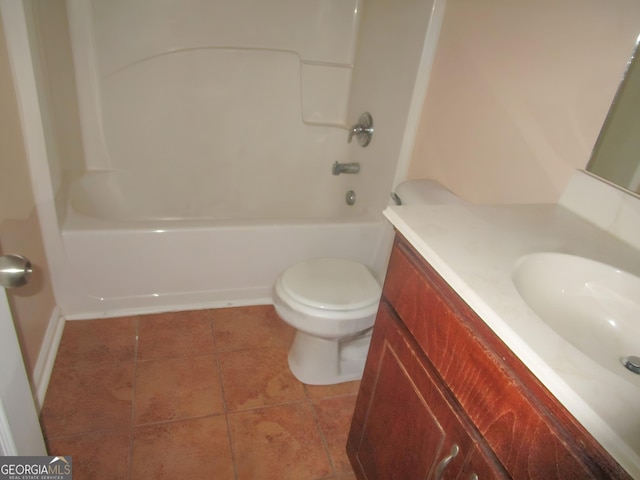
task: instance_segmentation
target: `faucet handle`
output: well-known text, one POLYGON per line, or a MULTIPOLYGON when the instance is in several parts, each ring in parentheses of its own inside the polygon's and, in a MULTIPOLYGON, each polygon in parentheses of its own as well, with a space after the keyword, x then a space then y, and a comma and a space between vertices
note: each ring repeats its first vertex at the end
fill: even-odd
POLYGON ((349 132, 348 141, 350 144, 354 135, 357 136, 362 132, 362 127, 359 125, 356 125, 352 126, 349 132))
POLYGON ((373 126, 373 120, 371 114, 366 112, 361 114, 357 124, 351 127, 348 138, 348 143, 351 143, 353 136, 357 137, 359 145, 365 148, 370 142, 374 131, 373 126))

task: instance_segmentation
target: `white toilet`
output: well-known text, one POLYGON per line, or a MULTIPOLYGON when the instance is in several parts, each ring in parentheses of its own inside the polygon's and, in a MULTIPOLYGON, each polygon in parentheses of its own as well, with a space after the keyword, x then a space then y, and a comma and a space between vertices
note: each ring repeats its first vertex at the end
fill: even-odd
MULTIPOLYGON (((289 367, 296 378, 305 384, 318 385, 336 384, 361 378, 363 371, 381 292, 380 286, 367 267, 355 261, 339 258, 316 258, 294 264, 282 273, 276 282, 273 301, 276 311, 283 321, 294 327, 297 331, 288 356, 289 367)), ((461 200, 434 180, 418 180, 404 183, 398 186, 395 198, 403 204, 422 204, 454 203, 461 200)))
POLYGON ((316 258, 297 263, 288 268, 276 281, 274 296, 274 306, 279 316, 297 330, 288 358, 290 368, 295 377, 305 384, 324 385, 340 383, 361 378, 380 297, 382 289, 367 267, 355 261, 339 258, 316 258))

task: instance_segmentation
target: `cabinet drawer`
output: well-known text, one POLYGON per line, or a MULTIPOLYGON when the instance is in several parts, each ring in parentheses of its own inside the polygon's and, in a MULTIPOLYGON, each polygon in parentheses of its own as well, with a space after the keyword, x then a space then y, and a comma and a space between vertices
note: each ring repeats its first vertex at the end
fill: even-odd
POLYGON ((517 478, 563 479, 570 478, 629 478, 621 468, 547 390, 452 289, 402 238, 398 236, 392 254, 382 296, 390 303, 446 384, 512 477, 517 478))

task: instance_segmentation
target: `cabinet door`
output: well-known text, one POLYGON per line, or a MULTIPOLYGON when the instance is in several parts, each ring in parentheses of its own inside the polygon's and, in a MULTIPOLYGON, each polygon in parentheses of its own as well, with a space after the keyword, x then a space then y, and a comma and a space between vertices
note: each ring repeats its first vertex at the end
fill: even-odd
POLYGON ((467 470, 477 464, 482 472, 491 471, 492 475, 478 478, 508 478, 493 456, 480 447, 473 435, 467 431, 474 428, 464 420, 464 414, 450 402, 447 390, 433 374, 424 356, 415 348, 414 343, 389 307, 383 301, 377 318, 374 334, 357 404, 348 445, 348 451, 357 476, 364 479, 453 479, 468 471, 470 476, 475 472, 467 470))

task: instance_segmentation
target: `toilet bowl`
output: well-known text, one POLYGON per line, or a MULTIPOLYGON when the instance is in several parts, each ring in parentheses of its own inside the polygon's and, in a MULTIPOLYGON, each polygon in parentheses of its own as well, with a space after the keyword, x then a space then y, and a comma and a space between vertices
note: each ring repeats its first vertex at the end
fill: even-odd
POLYGON ((354 261, 340 258, 317 258, 296 263, 283 272, 277 280, 274 291, 274 304, 276 311, 283 321, 294 327, 297 331, 288 356, 289 367, 296 378, 305 384, 320 385, 336 384, 361 378, 381 293, 381 288, 366 266, 354 261))

